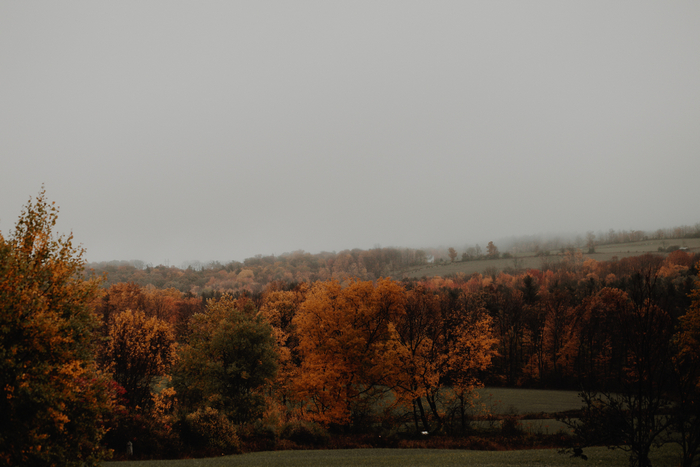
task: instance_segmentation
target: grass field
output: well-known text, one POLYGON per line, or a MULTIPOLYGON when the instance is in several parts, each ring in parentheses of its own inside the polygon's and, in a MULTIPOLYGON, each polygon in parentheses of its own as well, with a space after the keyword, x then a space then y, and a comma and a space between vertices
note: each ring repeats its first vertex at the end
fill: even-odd
POLYGON ((508 412, 511 407, 516 408, 519 414, 554 413, 580 409, 582 405, 581 399, 576 391, 543 390, 535 389, 491 388, 483 388, 478 390, 481 402, 491 409, 492 413, 502 414, 508 412))
MULTIPOLYGON (((549 466, 553 467, 598 465, 611 466, 628 466, 627 453, 617 450, 613 451, 605 448, 589 448, 584 451, 588 457, 587 461, 550 449, 514 451, 497 451, 432 450, 412 449, 375 449, 261 452, 215 458, 180 460, 107 462, 104 467, 270 467, 319 467, 350 466, 354 467, 373 466, 441 466, 445 467, 458 466, 487 466, 491 467, 508 466, 549 466)), ((652 452, 652 462, 655 467, 678 466, 678 453, 672 445, 652 452)))
MULTIPOLYGON (((564 391, 529 389, 493 388, 483 388, 478 391, 480 396, 479 401, 483 411, 495 415, 512 414, 521 417, 521 430, 532 433, 553 434, 559 431, 567 432, 571 429, 563 423, 555 419, 553 414, 579 409, 583 406, 581 399, 576 391, 564 391)), ((494 422, 482 421, 474 424, 482 428, 493 428, 494 422)), ((478 411, 476 415, 481 415, 478 411)))
MULTIPOLYGON (((596 247, 596 253, 590 254, 584 254, 584 258, 591 258, 597 261, 608 261, 615 257, 619 259, 649 253, 666 254, 657 252, 659 247, 665 248, 672 245, 684 246, 688 248, 690 252, 700 252, 700 237, 690 239, 653 240, 630 243, 625 243, 606 245, 596 247)), ((448 276, 460 273, 467 275, 475 273, 481 273, 492 268, 499 271, 509 268, 514 268, 515 264, 513 259, 498 259, 496 260, 484 260, 452 263, 426 266, 397 274, 396 278, 417 278, 439 276, 448 276)), ((536 257, 529 253, 518 258, 518 269, 540 269, 546 261, 551 264, 561 260, 561 256, 553 255, 545 257, 536 257)))

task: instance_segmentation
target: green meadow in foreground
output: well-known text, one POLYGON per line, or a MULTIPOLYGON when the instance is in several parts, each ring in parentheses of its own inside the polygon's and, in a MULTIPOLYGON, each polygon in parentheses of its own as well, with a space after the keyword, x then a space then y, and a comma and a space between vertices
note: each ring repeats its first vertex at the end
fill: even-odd
MULTIPOLYGON (((587 461, 560 453, 554 449, 510 451, 476 451, 454 450, 406 449, 371 449, 261 452, 215 458, 176 460, 109 462, 102 464, 106 467, 246 467, 344 466, 360 467, 365 466, 441 466, 445 467, 482 466, 496 467, 503 466, 590 466, 594 465, 613 466, 629 466, 627 452, 599 447, 586 449, 587 461)), ((678 454, 674 447, 670 446, 652 452, 651 460, 655 467, 674 466, 678 465, 678 454)))

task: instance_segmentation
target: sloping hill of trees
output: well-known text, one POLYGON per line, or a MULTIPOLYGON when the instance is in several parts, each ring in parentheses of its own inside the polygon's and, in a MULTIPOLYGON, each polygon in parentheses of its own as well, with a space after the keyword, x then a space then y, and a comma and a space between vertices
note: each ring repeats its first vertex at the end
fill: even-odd
POLYGON ((243 290, 253 293, 260 293, 267 284, 277 281, 288 283, 312 282, 334 278, 342 282, 352 278, 362 280, 376 280, 382 277, 388 277, 408 268, 426 264, 428 255, 422 250, 390 248, 377 248, 369 250, 347 250, 336 253, 325 253, 313 254, 301 251, 278 256, 258 256, 239 262, 233 262, 223 265, 216 262, 183 269, 172 266, 148 266, 139 261, 132 261, 93 263, 87 265, 87 269, 98 275, 106 274, 105 286, 122 282, 133 282, 141 286, 152 285, 158 288, 172 288, 197 295, 228 291, 234 292, 243 290))
MULTIPOLYGON (((132 442, 142 457, 210 455, 279 447, 322 446, 333 436, 363 436, 366 442, 398 445, 398 439, 427 433, 461 439, 474 434, 472 419, 475 389, 484 384, 512 387, 573 388, 582 390, 584 407, 570 423, 578 438, 557 435, 546 442, 576 445, 578 455, 587 445, 605 444, 629 450, 632 465, 647 466, 650 446, 671 441, 682 445, 682 464, 692 466, 700 447, 700 318, 700 255, 684 250, 597 261, 572 248, 562 251, 556 267, 404 279, 381 278, 383 274, 429 260, 426 255, 412 250, 381 249, 313 255, 302 252, 201 269, 118 266, 103 288, 98 287, 99 276, 83 270, 82 251, 72 247, 71 238, 53 236, 57 210, 41 196, 29 203, 8 240, 0 235, 0 379, 0 461, 12 465, 98 465, 102 458, 132 442)), ((510 446, 524 445, 512 416, 495 436, 510 446)), ((494 260, 500 253, 492 243, 486 253, 494 260)))
POLYGON ((397 279, 439 276, 447 277, 459 274, 469 275, 477 273, 493 276, 501 272, 518 274, 530 269, 555 270, 572 261, 581 262, 589 258, 598 261, 613 261, 652 252, 664 255, 679 249, 689 252, 700 252, 700 238, 693 229, 672 229, 656 232, 663 238, 651 238, 647 236, 609 233, 600 243, 591 232, 584 250, 569 244, 552 251, 540 247, 561 244, 559 240, 546 243, 519 243, 507 252, 502 251, 491 241, 485 251, 470 247, 461 252, 453 248, 423 250, 391 248, 377 248, 369 250, 354 249, 333 253, 326 252, 315 254, 299 251, 277 256, 257 256, 240 262, 195 264, 185 268, 161 265, 153 267, 137 260, 88 263, 86 269, 89 273, 105 276, 103 287, 122 282, 132 282, 141 286, 151 285, 157 288, 171 288, 197 296, 212 296, 217 293, 245 291, 253 294, 262 292, 268 284, 278 281, 289 284, 334 279, 344 282, 351 278, 375 281, 385 276, 397 279), (621 243, 609 243, 620 238, 629 240, 621 243))

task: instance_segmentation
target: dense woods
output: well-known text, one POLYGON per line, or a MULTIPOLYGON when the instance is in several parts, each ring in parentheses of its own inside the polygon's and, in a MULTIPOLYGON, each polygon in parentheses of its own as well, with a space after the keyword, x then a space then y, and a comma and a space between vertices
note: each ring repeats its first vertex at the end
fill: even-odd
MULTIPOLYGON (((649 448, 672 429, 683 448, 684 466, 692 463, 699 444, 700 338, 698 256, 684 251, 598 262, 571 250, 555 269, 399 281, 382 277, 395 267, 425 262, 425 252, 391 249, 347 252, 325 258, 300 252, 283 257, 260 258, 203 272, 196 269, 115 267, 102 289, 96 275, 83 272, 82 252, 72 247, 70 237, 55 239, 51 232, 57 212, 42 195, 28 205, 11 237, 1 238, 0 317, 0 459, 7 464, 62 465, 94 464, 111 449, 121 454, 129 440, 140 457, 154 457, 235 452, 243 445, 270 447, 281 437, 322 444, 329 433, 425 432, 461 436, 469 434, 475 387, 482 385, 580 389, 590 411, 576 427, 581 444, 613 442, 627 446, 638 465, 644 465, 649 448), (613 427, 606 440, 592 439, 599 426, 613 427), (158 283, 143 277, 160 276, 158 283)), ((496 245, 489 244, 487 254, 498 255, 496 245)))

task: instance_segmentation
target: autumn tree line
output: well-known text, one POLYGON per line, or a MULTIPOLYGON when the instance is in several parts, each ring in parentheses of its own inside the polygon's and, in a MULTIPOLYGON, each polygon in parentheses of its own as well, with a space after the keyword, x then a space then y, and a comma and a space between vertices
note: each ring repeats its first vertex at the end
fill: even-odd
MULTIPOLYGON (((208 263, 193 261, 181 267, 160 264, 155 266, 139 260, 99 262, 87 263, 85 270, 86 274, 104 275, 103 288, 122 282, 133 282, 141 286, 152 285, 157 288, 172 288, 199 296, 211 296, 221 292, 244 292, 259 295, 270 282, 281 281, 287 283, 311 282, 336 279, 342 282, 350 278, 375 281, 383 277, 403 277, 403 273, 428 264, 461 261, 475 261, 502 258, 516 258, 525 253, 544 257, 554 256, 561 257, 576 251, 594 252, 596 247, 616 243, 626 243, 647 240, 662 240, 669 245, 658 247, 667 253, 679 248, 684 239, 700 237, 700 223, 693 226, 684 226, 650 232, 631 230, 600 232, 596 234, 592 231, 575 238, 560 238, 522 237, 508 241, 506 248, 501 250, 491 240, 483 248, 478 244, 465 246, 461 249, 450 248, 427 248, 423 249, 380 247, 367 250, 357 249, 313 254, 302 250, 282 254, 265 256, 259 255, 240 261, 233 261, 223 264, 216 261, 208 263)), ((558 268, 557 262, 549 261, 542 264, 541 269, 558 268)), ((510 272, 523 272, 514 267, 510 272)))
POLYGON ((267 284, 277 281, 288 283, 311 282, 334 279, 342 281, 352 278, 363 280, 375 280, 410 267, 425 265, 429 256, 425 250, 404 248, 380 247, 369 250, 358 249, 312 254, 301 250, 277 256, 257 256, 246 259, 242 262, 234 261, 224 264, 213 262, 206 264, 193 262, 184 268, 162 265, 154 266, 138 261, 118 261, 87 264, 87 274, 107 275, 103 286, 124 282, 133 282, 142 286, 152 285, 158 288, 172 288, 202 296, 226 291, 230 292, 243 291, 254 294, 262 292, 267 284))
POLYGON ((513 275, 436 277, 422 280, 363 279, 352 276, 311 281, 272 280, 260 290, 219 291, 209 296, 123 281, 102 288, 100 277, 85 273, 81 250, 72 245, 72 237, 57 237, 52 233, 58 210, 42 194, 28 203, 11 235, 0 241, 0 462, 9 465, 97 465, 111 450, 122 454, 128 441, 143 458, 237 452, 243 443, 273 447, 276 441, 323 443, 330 433, 369 433, 387 429, 463 436, 470 433, 476 388, 484 384, 517 387, 569 388, 583 391, 590 409, 575 426, 581 443, 602 443, 600 425, 617 430, 605 437, 631 449, 637 465, 645 465, 649 448, 671 432, 682 446, 684 465, 691 465, 700 444, 698 405, 700 401, 700 303, 697 256, 680 250, 665 257, 650 255, 599 263, 572 251, 556 271, 531 270, 513 275))

